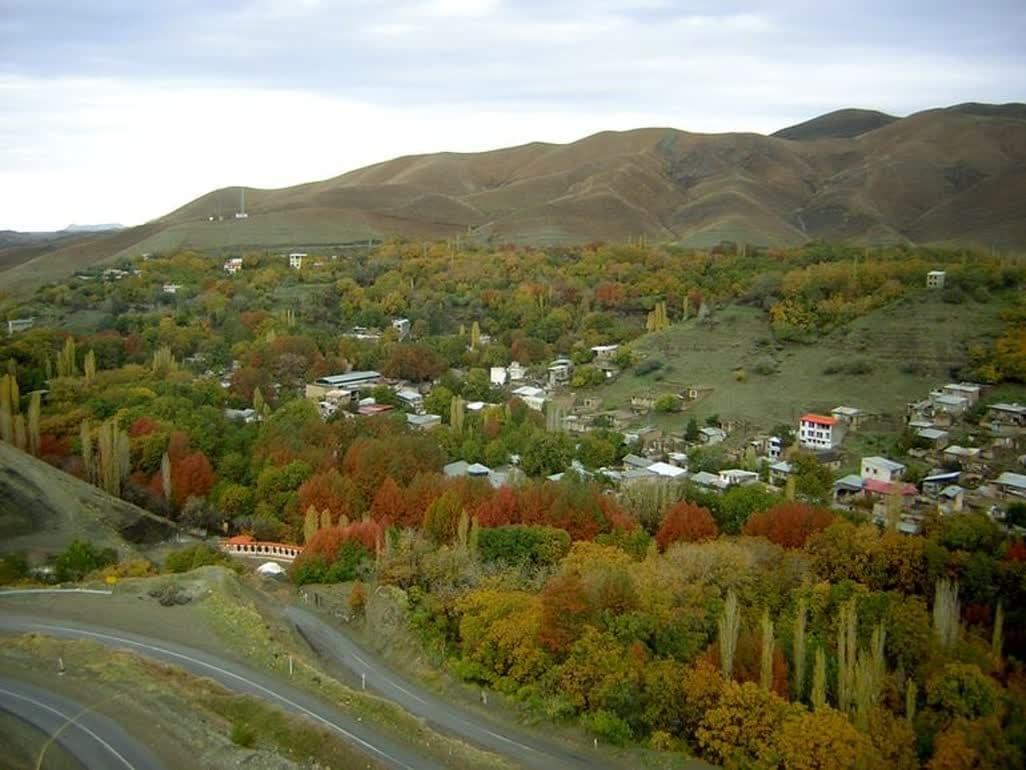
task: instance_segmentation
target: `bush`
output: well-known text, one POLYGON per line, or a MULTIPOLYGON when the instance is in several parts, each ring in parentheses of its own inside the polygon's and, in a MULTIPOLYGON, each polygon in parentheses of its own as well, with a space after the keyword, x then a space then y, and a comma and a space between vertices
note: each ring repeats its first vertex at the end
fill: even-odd
POLYGON ((643 376, 654 372, 663 367, 663 362, 657 359, 646 359, 635 366, 634 373, 639 376, 643 376))
POLYGON ((599 710, 584 715, 581 720, 586 729, 613 745, 622 746, 628 743, 632 737, 632 731, 628 723, 610 711, 604 710, 599 710))
POLYGON ((773 359, 768 357, 764 357, 759 359, 753 367, 753 371, 757 374, 764 376, 775 374, 777 372, 778 368, 777 362, 773 359))
POLYGON ((478 535, 478 552, 483 562, 501 562, 509 565, 526 564, 539 566, 553 564, 561 559, 569 552, 571 543, 569 534, 565 530, 544 526, 512 525, 481 529, 478 535))
POLYGON ((0 586, 17 582, 25 578, 28 574, 28 564, 23 554, 17 553, 12 553, 0 557, 0 586))
POLYGON ((164 559, 163 572, 176 574, 187 572, 203 566, 220 565, 228 565, 232 564, 230 557, 209 545, 205 544, 198 544, 172 552, 164 559))
POLYGON ((244 748, 250 748, 256 744, 256 731, 249 724, 241 722, 235 722, 232 727, 230 737, 233 743, 244 748))
POLYGON ((299 586, 310 583, 324 583, 329 564, 321 554, 305 554, 305 553, 296 559, 289 573, 292 582, 299 586))
POLYGON ((371 555, 363 545, 355 541, 346 541, 339 547, 336 559, 326 570, 322 582, 329 583, 347 582, 356 579, 361 566, 371 555))
POLYGON ((681 400, 675 395, 669 393, 658 398, 654 405, 655 411, 661 413, 668 413, 680 411, 681 407, 681 400))
POLYGON ((85 575, 117 562, 117 553, 113 548, 99 549, 95 548, 92 544, 81 540, 74 540, 62 553, 57 556, 54 564, 56 581, 61 582, 80 581, 85 575))

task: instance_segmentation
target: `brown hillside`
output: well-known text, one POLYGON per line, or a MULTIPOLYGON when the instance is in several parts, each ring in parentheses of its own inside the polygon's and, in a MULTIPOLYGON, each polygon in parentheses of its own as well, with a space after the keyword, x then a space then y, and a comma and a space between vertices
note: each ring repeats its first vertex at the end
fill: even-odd
POLYGON ((813 239, 877 242, 950 243, 1016 249, 1026 245, 1026 105, 968 105, 919 113, 901 120, 866 111, 843 110, 769 136, 753 134, 694 134, 663 127, 600 133, 563 146, 539 143, 475 154, 446 153, 401 157, 318 182, 274 190, 246 189, 247 220, 234 220, 240 189, 227 188, 209 193, 147 225, 37 251, 29 261, 0 274, 0 287, 37 282, 58 264, 71 270, 105 257, 188 248, 217 252, 247 248, 317 247, 392 237, 432 239, 471 234, 481 241, 556 244, 637 237, 702 246, 728 239, 768 245, 790 245, 813 239))

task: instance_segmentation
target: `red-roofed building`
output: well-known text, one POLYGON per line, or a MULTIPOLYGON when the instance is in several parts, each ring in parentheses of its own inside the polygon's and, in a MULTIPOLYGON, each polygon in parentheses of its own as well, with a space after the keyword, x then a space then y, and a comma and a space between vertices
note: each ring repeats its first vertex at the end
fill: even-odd
POLYGON ((805 448, 817 450, 832 449, 840 445, 844 434, 844 427, 836 418, 812 413, 807 413, 800 418, 798 436, 800 445, 805 448))
POLYGON ((383 404, 366 404, 358 408, 358 413, 362 416, 375 416, 392 411, 393 407, 391 405, 383 404))
POLYGON ((898 491, 902 497, 914 497, 918 494, 916 486, 910 483, 892 482, 871 478, 864 480, 863 487, 864 492, 886 496, 898 491))

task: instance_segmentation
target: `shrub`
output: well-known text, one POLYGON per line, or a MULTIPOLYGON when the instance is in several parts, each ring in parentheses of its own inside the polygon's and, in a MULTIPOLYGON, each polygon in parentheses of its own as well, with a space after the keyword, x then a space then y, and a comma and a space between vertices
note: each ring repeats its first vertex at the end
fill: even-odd
POLYGON ((80 581, 87 574, 117 562, 117 553, 113 548, 99 549, 88 542, 76 539, 60 554, 56 558, 54 565, 55 569, 55 576, 58 582, 80 581))
POLYGON ((668 413, 680 411, 681 405, 680 399, 675 395, 669 393, 658 398, 654 405, 655 412, 668 413))
POLYGON ((256 731, 249 724, 242 722, 235 722, 232 727, 230 737, 233 743, 244 748, 250 748, 256 744, 256 731))
POLYGON ((556 563, 569 552, 571 543, 569 534, 564 530, 546 526, 511 525, 507 526, 481 529, 478 536, 478 552, 483 562, 499 562, 511 565, 522 564, 547 565, 556 563))
POLYGON ((582 717, 582 724, 590 731, 613 745, 622 746, 629 742, 632 736, 632 731, 628 723, 613 713, 604 709, 586 714, 582 717))
POLYGON ((11 584, 23 579, 28 575, 28 564, 23 554, 17 553, 11 553, 0 557, 0 585, 11 584))
POLYGON ((768 357, 764 357, 759 359, 753 367, 753 371, 757 374, 764 376, 772 375, 777 372, 778 367, 776 361, 768 357))
POLYGON ((295 584, 300 586, 310 583, 323 583, 328 569, 328 565, 323 555, 316 553, 309 554, 305 553, 296 559, 288 574, 295 584))
POLYGON ((184 573, 205 566, 231 564, 231 559, 227 555, 207 544, 197 544, 192 546, 172 552, 165 558, 163 571, 167 573, 184 573))
POLYGON ((647 359, 635 365, 634 373, 639 376, 643 376, 654 372, 663 367, 663 362, 657 359, 647 359))
POLYGON ((326 570, 324 574, 323 582, 330 583, 347 582, 353 580, 358 576, 359 568, 371 555, 363 545, 355 541, 346 541, 339 547, 336 559, 326 570))

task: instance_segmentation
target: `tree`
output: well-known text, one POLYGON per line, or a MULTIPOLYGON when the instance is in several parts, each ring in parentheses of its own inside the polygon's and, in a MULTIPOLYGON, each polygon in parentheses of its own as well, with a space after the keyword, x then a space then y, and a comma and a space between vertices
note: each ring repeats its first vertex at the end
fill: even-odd
POLYGON ((709 509, 686 502, 678 502, 667 510, 655 537, 660 550, 664 551, 672 544, 676 542, 699 542, 715 538, 719 533, 709 509))
POLYGON ((166 451, 162 454, 160 471, 161 479, 161 490, 165 500, 169 502, 172 500, 172 494, 173 490, 172 481, 172 465, 168 454, 166 451))
POLYGON ((792 636, 792 665, 793 679, 792 688, 793 696, 796 701, 801 701, 804 695, 805 679, 807 604, 803 597, 799 601, 796 611, 792 636))
POLYGON ((206 498, 217 479, 208 459, 202 451, 196 450, 171 461, 172 498, 177 505, 182 506, 191 498, 206 498))
POLYGON ((568 651, 581 632, 592 612, 581 578, 577 574, 571 572, 557 574, 548 581, 541 593, 541 616, 538 631, 538 640, 541 646, 552 653, 559 655, 568 651))
POLYGON ((320 528, 320 518, 317 509, 311 504, 307 509, 304 518, 304 526, 303 530, 304 538, 304 544, 309 544, 320 528))
POLYGON ((84 358, 84 379, 87 385, 91 384, 95 381, 96 373, 96 363, 95 352, 92 350, 88 350, 84 358))
POLYGON ((811 535, 828 527, 835 521, 834 516, 828 511, 800 503, 786 502, 777 505, 766 511, 752 515, 745 524, 742 530, 743 534, 750 536, 761 536, 780 546, 793 549, 802 548, 811 535))
POLYGON ((692 416, 689 420, 686 427, 684 437, 687 442, 692 443, 696 442, 699 438, 700 434, 699 427, 696 418, 692 416))
POLYGON ((680 399, 675 394, 665 394, 657 399, 654 405, 655 411, 659 413, 668 413, 680 411, 681 407, 680 399))
POLYGON ((361 617, 364 615, 367 601, 366 590, 362 581, 358 579, 351 588, 349 599, 349 606, 354 615, 361 617))
POLYGON ((945 578, 939 578, 936 583, 933 613, 933 623, 936 636, 943 647, 952 648, 961 635, 960 618, 959 586, 957 581, 953 582, 945 578))
POLYGON ((793 469, 793 475, 796 480, 796 491, 799 496, 814 503, 825 503, 829 501, 832 492, 833 478, 829 468, 819 463, 813 455, 805 454, 798 454, 791 462, 793 469))
POLYGON ((71 336, 68 336, 61 351, 57 356, 56 363, 57 377, 75 377, 78 373, 76 360, 77 356, 75 339, 71 336))
POLYGON ((39 456, 40 452, 40 428, 41 394, 39 391, 33 391, 30 397, 27 425, 29 452, 35 456, 39 456))
POLYGON ((352 479, 339 473, 335 468, 313 474, 298 487, 298 506, 300 510, 305 510, 312 506, 319 511, 327 511, 335 522, 342 516, 354 517, 359 514, 363 509, 360 495, 352 479))
POLYGON ((727 681, 718 704, 706 714, 696 733, 696 737, 706 756, 712 761, 720 763, 740 760, 741 764, 758 762, 772 765, 778 737, 786 722, 801 714, 801 708, 790 704, 772 692, 764 690, 754 683, 739 683, 727 681))
POLYGON ((462 433, 464 428, 465 414, 465 403, 460 396, 456 396, 450 401, 449 424, 453 431, 458 434, 462 433))
POLYGON ((869 739, 855 728, 843 713, 828 707, 811 712, 805 712, 796 717, 784 721, 776 745, 781 766, 787 770, 847 770, 859 766, 857 761, 866 761, 866 767, 880 766, 869 763, 869 755, 872 750, 869 739))
POLYGON ((55 577, 58 582, 78 581, 90 573, 109 565, 117 562, 117 553, 113 548, 99 549, 86 541, 76 539, 69 544, 67 548, 58 555, 54 563, 55 577))
POLYGON ((724 679, 728 680, 732 679, 734 659, 740 627, 740 611, 736 594, 731 588, 728 592, 722 613, 718 621, 718 634, 721 669, 724 679))
POLYGON ((456 534, 458 524, 463 508, 462 502, 458 494, 453 491, 448 491, 431 503, 425 511, 422 525, 425 532, 432 538, 434 542, 439 544, 452 542, 456 534))
POLYGON ((967 719, 976 719, 989 716, 995 712, 1000 701, 1000 689, 990 677, 983 673, 976 664, 950 663, 926 682, 926 699, 928 705, 941 711, 948 718, 961 717, 967 719))
POLYGON ((377 521, 384 523, 393 523, 402 519, 405 508, 405 500, 401 489, 391 476, 387 476, 379 488, 370 507, 370 515, 377 521))
POLYGON ((822 710, 826 705, 827 700, 826 691, 827 678, 825 650, 822 647, 818 647, 816 651, 811 698, 811 702, 815 710, 822 710))
POLYGON ((855 687, 857 652, 857 612, 855 600, 852 599, 841 605, 837 626, 837 708, 845 712, 849 711, 855 699, 855 687))
POLYGON ((525 473, 531 476, 547 476, 564 470, 570 463, 573 457, 573 443, 567 435, 560 433, 545 433, 536 436, 527 446, 521 454, 521 466, 525 473))
POLYGON ((770 618, 768 609, 764 609, 761 624, 762 633, 761 638, 760 677, 760 687, 768 692, 771 688, 773 675, 774 631, 774 624, 770 618))

